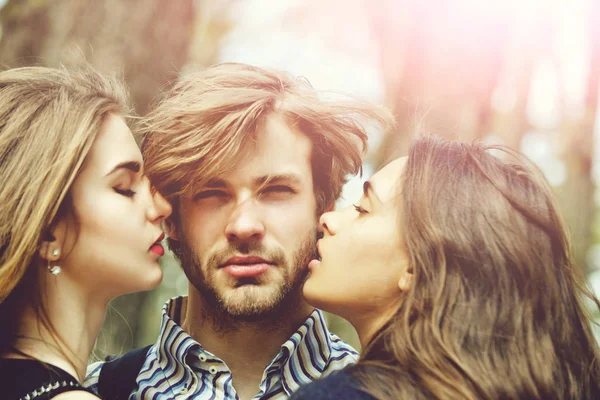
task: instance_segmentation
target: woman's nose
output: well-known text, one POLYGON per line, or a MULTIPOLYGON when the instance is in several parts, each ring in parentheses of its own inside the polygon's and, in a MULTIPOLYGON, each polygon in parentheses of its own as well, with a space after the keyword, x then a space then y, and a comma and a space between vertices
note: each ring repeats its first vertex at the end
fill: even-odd
POLYGON ((172 207, 170 204, 158 191, 154 190, 152 194, 152 203, 148 210, 148 218, 153 222, 161 222, 171 215, 172 211, 172 207))

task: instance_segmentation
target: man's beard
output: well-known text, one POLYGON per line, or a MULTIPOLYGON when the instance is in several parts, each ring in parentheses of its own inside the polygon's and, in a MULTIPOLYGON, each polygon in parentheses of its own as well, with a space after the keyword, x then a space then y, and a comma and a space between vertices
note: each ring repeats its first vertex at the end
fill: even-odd
POLYGON ((216 252, 210 256, 206 262, 206 275, 199 256, 190 247, 180 231, 179 248, 177 252, 184 270, 189 280, 203 298, 205 304, 203 317, 211 319, 215 328, 221 331, 231 330, 243 323, 268 322, 274 330, 281 322, 296 314, 296 310, 303 300, 302 293, 302 286, 308 274, 307 264, 316 256, 316 230, 311 230, 294 254, 292 269, 286 261, 285 254, 280 250, 268 250, 258 242, 249 242, 230 245, 225 249, 216 252), (282 272, 282 281, 277 283, 277 287, 269 293, 252 290, 254 285, 258 290, 260 285, 264 284, 262 276, 247 278, 237 279, 237 290, 245 290, 242 296, 230 292, 226 293, 219 293, 215 287, 214 276, 220 264, 235 255, 249 255, 258 256, 270 261, 282 272))

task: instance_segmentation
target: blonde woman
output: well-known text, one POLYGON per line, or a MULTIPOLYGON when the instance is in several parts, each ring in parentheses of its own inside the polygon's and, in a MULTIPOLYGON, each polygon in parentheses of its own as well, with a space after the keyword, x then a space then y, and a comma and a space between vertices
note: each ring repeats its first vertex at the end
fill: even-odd
POLYGON ((171 208, 145 177, 142 156, 124 119, 128 112, 125 92, 120 85, 88 69, 75 71, 32 67, 9 70, 0 73, 0 239, 0 370, 2 399, 84 399, 97 398, 79 385, 109 300, 121 294, 154 288, 163 277, 157 259, 163 254, 161 222, 170 214, 171 208))
POLYGON ((363 349, 358 365, 300 389, 293 398, 313 400, 328 399, 562 399, 600 399, 600 376, 598 347, 591 332, 591 322, 582 302, 586 297, 598 302, 584 287, 581 272, 572 262, 567 238, 551 189, 537 169, 522 156, 508 150, 509 162, 496 157, 483 145, 444 141, 433 137, 415 139, 407 157, 394 161, 375 174, 364 187, 364 196, 352 207, 322 215, 320 223, 324 236, 317 244, 322 261, 313 260, 309 266, 311 273, 302 291, 309 303, 347 318, 357 329, 363 349))

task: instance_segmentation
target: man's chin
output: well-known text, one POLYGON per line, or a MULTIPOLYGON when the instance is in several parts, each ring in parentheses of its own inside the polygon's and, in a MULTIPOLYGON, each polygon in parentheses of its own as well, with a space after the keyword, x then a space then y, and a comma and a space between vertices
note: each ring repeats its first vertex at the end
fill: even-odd
POLYGON ((281 304, 282 294, 278 288, 261 286, 262 285, 244 285, 229 290, 221 296, 221 304, 224 310, 235 319, 244 320, 258 320, 263 319, 272 315, 276 312, 281 304))

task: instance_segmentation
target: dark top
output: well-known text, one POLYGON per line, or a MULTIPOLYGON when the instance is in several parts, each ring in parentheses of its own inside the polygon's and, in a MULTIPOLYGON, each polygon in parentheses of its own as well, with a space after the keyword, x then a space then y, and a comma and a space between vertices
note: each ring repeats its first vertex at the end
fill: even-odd
POLYGON ((330 375, 322 379, 317 380, 300 388, 291 396, 290 400, 332 400, 336 399, 353 400, 375 400, 375 398, 359 389, 358 383, 351 374, 345 370, 341 370, 330 375))
POLYGON ((0 385, 0 397, 4 400, 48 400, 57 395, 64 392, 76 390, 90 391, 80 386, 77 380, 68 373, 57 367, 34 360, 24 359, 18 359, 0 358, 0 377, 2 377, 2 385, 0 385))

